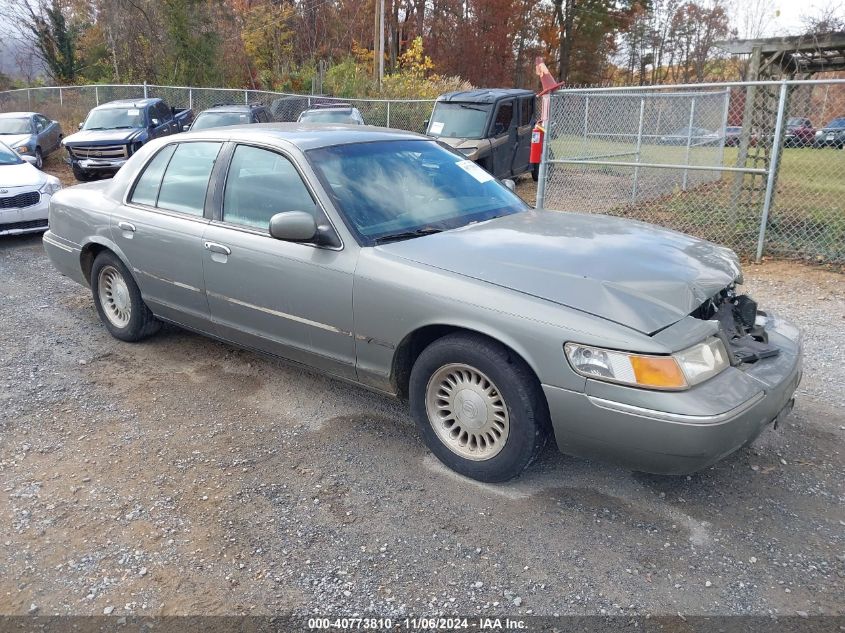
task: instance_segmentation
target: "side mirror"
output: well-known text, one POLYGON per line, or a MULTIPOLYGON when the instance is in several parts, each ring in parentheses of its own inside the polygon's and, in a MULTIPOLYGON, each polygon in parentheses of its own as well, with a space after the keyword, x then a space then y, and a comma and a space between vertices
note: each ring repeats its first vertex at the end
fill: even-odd
POLYGON ((160 124, 160 120, 157 118, 152 118, 151 121, 151 127, 154 127, 159 125, 160 124))
POLYGON ((26 155, 19 155, 21 159, 22 159, 31 165, 35 166, 37 162, 36 158, 34 156, 26 155))
POLYGON ((83 128, 84 122, 79 122, 77 127, 80 131, 83 128))
POLYGON ((424 122, 424 128, 427 129, 428 129, 429 123, 430 123, 430 119, 425 119, 424 122))
POLYGON ((512 192, 515 192, 515 181, 511 179, 502 179, 502 184, 512 192))
POLYGON ((269 232, 271 237, 284 241, 299 242, 306 242, 314 240, 317 233, 317 227, 316 222, 312 214, 302 211, 289 211, 287 212, 278 213, 271 217, 269 225, 269 232))
POLYGON ((183 125, 182 127, 182 131, 186 132, 189 131, 190 127, 190 125, 183 125))

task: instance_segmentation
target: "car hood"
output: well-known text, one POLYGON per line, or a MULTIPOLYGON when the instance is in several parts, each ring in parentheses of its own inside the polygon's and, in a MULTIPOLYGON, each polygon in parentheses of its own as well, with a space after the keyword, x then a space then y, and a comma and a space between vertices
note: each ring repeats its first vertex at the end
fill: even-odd
POLYGON ((0 166, 0 189, 11 189, 16 187, 33 186, 39 186, 47 179, 45 174, 26 162, 21 163, 13 165, 4 165, 0 166))
POLYGON ((32 138, 32 134, 0 134, 0 141, 11 147, 28 141, 32 138))
POLYGON ((141 127, 131 129, 99 130, 82 130, 69 136, 64 139, 65 145, 83 144, 87 145, 106 144, 112 144, 120 142, 127 142, 134 139, 144 131, 141 127))
POLYGON ((609 216, 548 211, 528 211, 432 235, 375 247, 381 252, 518 291, 585 312, 651 334, 679 321, 741 276, 738 259, 731 250, 706 241, 648 224, 609 216))

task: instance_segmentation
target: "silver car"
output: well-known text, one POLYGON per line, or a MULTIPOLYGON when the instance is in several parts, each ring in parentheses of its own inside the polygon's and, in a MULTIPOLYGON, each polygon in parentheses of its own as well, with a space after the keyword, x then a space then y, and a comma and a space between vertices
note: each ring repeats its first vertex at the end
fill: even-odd
POLYGON ((141 341, 165 320, 231 343, 273 354, 408 401, 423 439, 438 458, 458 472, 481 481, 504 481, 517 475, 535 459, 550 436, 566 454, 613 459, 633 469, 658 473, 686 473, 704 468, 753 440, 764 427, 789 411, 801 373, 801 344, 797 329, 767 313, 737 289, 743 280, 736 256, 726 248, 651 225, 606 216, 533 210, 479 166, 426 137, 387 129, 277 124, 262 124, 189 133, 147 143, 112 180, 64 189, 53 197, 44 247, 58 270, 92 289, 95 306, 106 328, 120 340, 141 341))
POLYGON ((42 114, 33 112, 12 112, 0 114, 0 140, 23 156, 34 158, 34 165, 40 170, 43 166, 43 158, 60 148, 63 135, 60 124, 56 121, 51 120, 42 114))

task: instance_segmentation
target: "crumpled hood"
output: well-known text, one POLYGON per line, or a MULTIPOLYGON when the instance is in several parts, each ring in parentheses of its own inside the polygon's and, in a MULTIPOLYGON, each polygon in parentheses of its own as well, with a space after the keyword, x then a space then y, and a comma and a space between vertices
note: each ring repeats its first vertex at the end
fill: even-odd
POLYGON ((65 138, 63 142, 67 145, 103 145, 125 143, 135 139, 135 138, 145 131, 141 128, 134 128, 132 129, 96 130, 82 130, 65 138))
POLYGON ((11 148, 18 144, 28 141, 32 138, 32 134, 0 134, 0 142, 2 142, 11 148))
POLYGON ((377 250, 402 258, 484 281, 586 312, 649 334, 656 332, 682 319, 711 297, 740 277, 739 263, 734 252, 706 241, 648 224, 608 216, 547 211, 529 211, 424 237, 378 246, 377 250))

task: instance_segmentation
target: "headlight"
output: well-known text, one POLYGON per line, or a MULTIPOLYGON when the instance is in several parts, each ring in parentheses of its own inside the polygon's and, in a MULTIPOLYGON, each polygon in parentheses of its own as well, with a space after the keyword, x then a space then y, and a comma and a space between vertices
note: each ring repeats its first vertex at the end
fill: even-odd
POLYGON ((18 152, 18 153, 23 154, 29 153, 30 149, 27 145, 21 145, 13 148, 18 152))
POLYGON ((44 184, 39 188, 39 193, 46 195, 51 195, 59 191, 62 187, 61 182, 57 178, 50 176, 52 177, 48 177, 44 184))
POLYGON ((652 389, 681 390, 701 382, 719 373, 729 365, 727 353, 720 339, 715 337, 670 356, 635 354, 571 343, 564 346, 567 359, 576 373, 599 380, 652 389))

